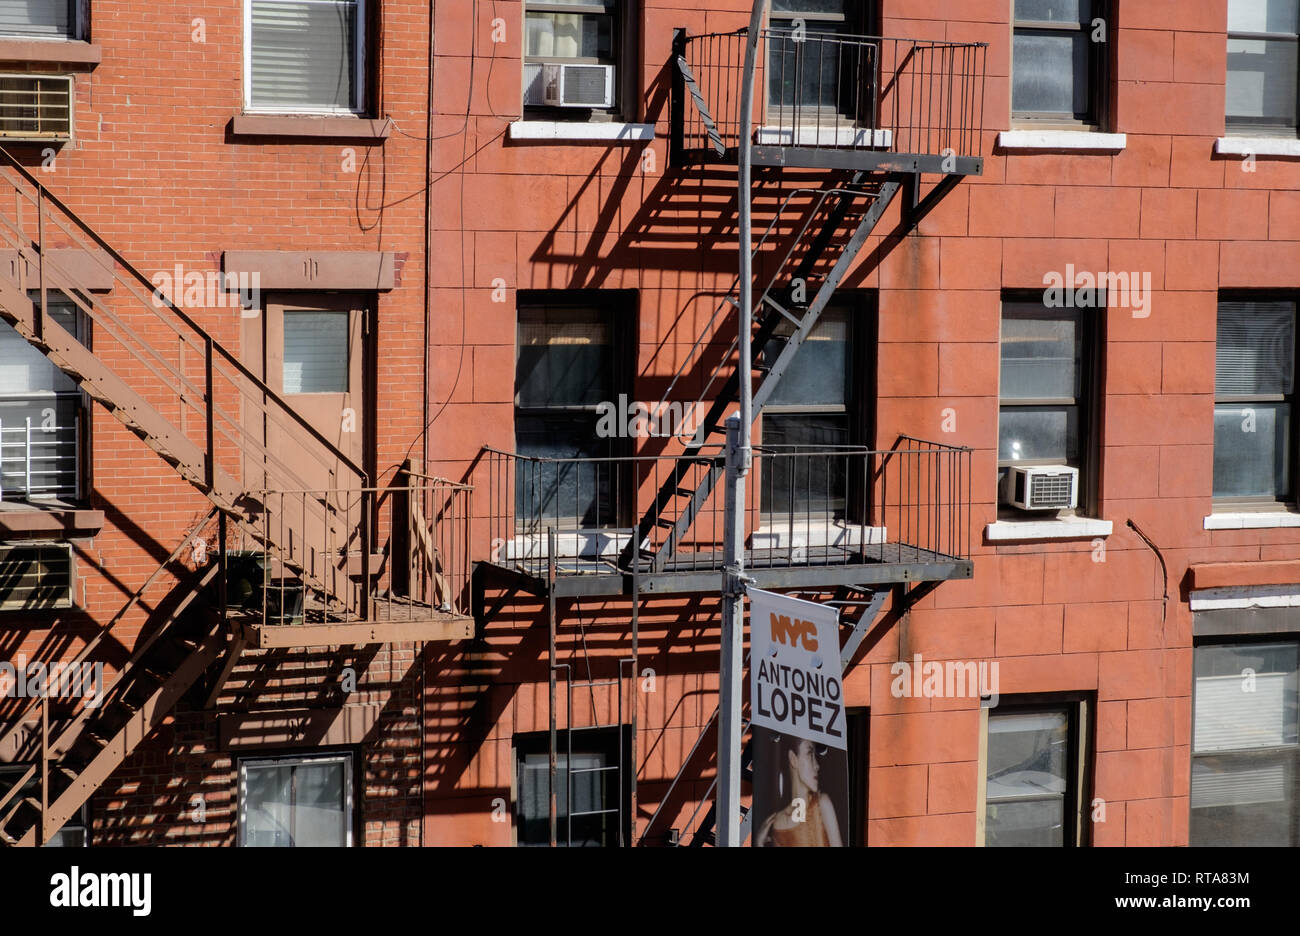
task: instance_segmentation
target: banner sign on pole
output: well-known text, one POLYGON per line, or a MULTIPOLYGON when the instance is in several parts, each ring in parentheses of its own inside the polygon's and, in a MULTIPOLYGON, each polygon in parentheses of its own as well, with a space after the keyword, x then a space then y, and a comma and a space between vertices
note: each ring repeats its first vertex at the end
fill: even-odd
POLYGON ((753 846, 842 846, 847 835, 848 805, 847 719, 843 698, 837 609, 750 587, 750 670, 753 767, 753 846))

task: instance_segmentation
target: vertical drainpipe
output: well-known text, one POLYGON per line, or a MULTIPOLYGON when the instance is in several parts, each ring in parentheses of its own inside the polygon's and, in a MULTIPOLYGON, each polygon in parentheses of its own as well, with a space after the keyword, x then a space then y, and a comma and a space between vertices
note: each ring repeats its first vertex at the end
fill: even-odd
MULTIPOLYGON (((431 298, 431 195, 433 152, 434 70, 434 29, 437 0, 430 0, 427 24, 428 30, 427 57, 426 156, 424 198, 424 233, 423 349, 421 431, 422 460, 421 471, 427 473, 430 464, 429 425, 430 336, 431 298)), ((418 736, 420 748, 419 764, 420 776, 418 801, 419 817, 419 846, 424 847, 426 800, 425 787, 427 774, 426 753, 426 644, 421 640, 416 661, 419 668, 418 691, 416 709, 419 726, 418 736)))

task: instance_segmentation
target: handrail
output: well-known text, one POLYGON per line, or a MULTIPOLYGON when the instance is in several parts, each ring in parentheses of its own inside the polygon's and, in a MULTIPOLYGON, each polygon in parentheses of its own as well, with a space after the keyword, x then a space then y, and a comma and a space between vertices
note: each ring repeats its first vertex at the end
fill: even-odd
POLYGON ((275 402, 278 407, 290 415, 297 424, 362 480, 364 486, 369 484, 369 475, 291 407, 273 390, 243 364, 167 296, 161 295, 153 283, 95 231, 77 214, 38 180, 11 154, 0 146, 0 158, 15 170, 41 193, 41 197, 48 200, 77 224, 85 234, 154 295, 160 295, 162 302, 220 356, 259 391, 275 402))

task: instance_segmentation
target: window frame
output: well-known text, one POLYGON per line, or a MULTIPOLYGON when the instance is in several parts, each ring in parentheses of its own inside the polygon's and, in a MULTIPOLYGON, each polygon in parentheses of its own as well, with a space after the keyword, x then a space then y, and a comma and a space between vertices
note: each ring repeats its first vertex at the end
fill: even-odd
POLYGON ((975 844, 979 847, 992 847, 987 840, 989 718, 1000 716, 1065 712, 1067 716, 1067 737, 1066 788, 1064 794, 1062 847, 1088 847, 1091 843, 1090 800, 1095 781, 1095 725, 1097 704, 1093 692, 1038 693, 1001 696, 995 709, 982 702, 980 708, 975 844))
POLYGON ((1074 406, 1078 412, 1078 433, 1080 450, 1076 466, 1067 459, 1064 463, 1079 470, 1078 505, 1074 511, 1059 511, 1055 517, 1099 517, 1101 512, 1100 482, 1103 376, 1108 297, 1105 290, 1098 288, 1094 306, 1055 309, 1042 304, 1044 293, 1040 290, 1003 290, 999 307, 998 432, 995 450, 997 454, 997 484, 996 503, 998 517, 1004 519, 1024 519, 1027 514, 1044 519, 1049 511, 1019 511, 1002 500, 1003 470, 1014 466, 1054 465, 1062 463, 1052 459, 1004 459, 1000 457, 1002 413, 1004 408, 1019 409, 1052 406, 1074 406), (1079 395, 1073 398, 1036 398, 1004 402, 1001 383, 1002 342, 1001 331, 1008 304, 1039 304, 1048 317, 1065 318, 1064 313, 1075 313, 1080 339, 1078 367, 1080 384, 1079 395))
MULTIPOLYGON (((617 406, 620 394, 625 394, 629 402, 635 401, 636 369, 636 341, 639 298, 636 290, 521 290, 517 293, 514 338, 513 440, 515 453, 521 455, 519 438, 521 420, 571 419, 575 422, 590 419, 593 427, 593 439, 608 443, 608 453, 593 458, 625 458, 635 451, 637 440, 623 436, 600 440, 594 429, 598 419, 599 405, 550 407, 528 407, 520 405, 518 376, 520 359, 519 326, 525 309, 581 308, 601 313, 609 322, 612 402, 617 406)), ((592 530, 626 528, 633 524, 632 511, 635 505, 633 471, 619 471, 609 488, 616 514, 598 526, 588 527, 582 525, 578 517, 566 518, 577 521, 576 528, 592 530)), ((521 534, 535 532, 518 513, 517 498, 512 507, 515 512, 515 532, 521 534)))
MULTIPOLYGON (((270 755, 261 755, 238 758, 236 774, 238 805, 236 843, 237 847, 255 847, 247 845, 248 807, 248 789, 246 768, 250 766, 277 766, 341 762, 344 766, 343 791, 344 826, 346 839, 343 847, 354 847, 358 837, 356 829, 359 818, 355 790, 357 772, 353 769, 354 753, 350 750, 270 755)), ((295 843, 292 847, 304 847, 295 843)), ((297 810, 296 802, 291 809, 297 810)))
POLYGON ((1015 0, 1011 0, 1008 101, 1011 126, 1036 129, 1101 130, 1107 128, 1111 119, 1111 104, 1114 93, 1111 87, 1113 18, 1110 14, 1110 0, 1092 0, 1093 9, 1087 22, 1076 24, 1057 21, 1023 20, 1016 19, 1015 0), (1015 88, 1015 40, 1018 33, 1035 34, 1051 33, 1060 34, 1081 32, 1088 43, 1086 111, 1067 115, 1063 113, 1034 111, 1017 111, 1014 106, 1015 88), (1092 41, 1092 22, 1101 18, 1105 24, 1106 42, 1092 41))
MULTIPOLYGON (((1255 40, 1273 42, 1286 41, 1297 45, 1297 69, 1295 98, 1292 103, 1293 125, 1278 124, 1263 118, 1258 119, 1235 117, 1228 114, 1225 100, 1225 134, 1240 136, 1261 136, 1296 137, 1300 132, 1300 23, 1294 33, 1250 32, 1227 30, 1226 41, 1229 45, 1233 40, 1255 40)), ((1225 87, 1229 69, 1225 58, 1225 87)), ((1232 5, 1232 0, 1228 0, 1228 6, 1232 5)))
POLYGON ((67 0, 69 9, 69 24, 70 36, 43 37, 14 33, 8 33, 0 32, 0 40, 11 40, 59 43, 66 42, 82 42, 87 40, 88 36, 89 12, 89 0, 67 0))
MULTIPOLYGON (((844 113, 839 107, 805 106, 796 103, 788 106, 772 101, 770 91, 770 76, 765 74, 762 84, 763 123, 778 127, 792 127, 797 115, 801 124, 811 119, 815 128, 820 130, 824 119, 827 129, 836 124, 851 128, 864 124, 870 127, 879 127, 879 122, 874 112, 878 105, 878 91, 872 87, 872 101, 857 100, 858 112, 852 115, 844 113), (873 113, 863 113, 869 105, 873 113)), ((802 19, 808 24, 842 24, 844 28, 840 38, 869 38, 881 34, 881 3, 876 0, 845 0, 847 12, 843 14, 814 11, 775 11, 773 3, 768 3, 766 25, 767 31, 787 29, 797 19, 802 19)), ((759 66, 765 70, 770 68, 772 50, 769 42, 765 60, 759 66)), ((876 58, 880 58, 881 46, 876 43, 876 58)))
MULTIPOLYGON (((844 404, 766 404, 761 408, 758 438, 762 440, 767 429, 769 416, 785 417, 843 415, 848 436, 844 445, 853 450, 870 447, 874 431, 875 369, 878 340, 877 293, 873 290, 841 290, 821 313, 813 331, 821 325, 828 313, 843 314, 846 328, 847 358, 846 391, 844 404)), ((853 471, 845 480, 843 514, 838 519, 851 524, 869 523, 870 493, 853 471)), ((764 528, 802 518, 812 519, 818 510, 796 503, 794 512, 763 508, 763 498, 773 493, 764 476, 760 458, 760 473, 757 479, 760 522, 764 528)), ((778 298, 786 308, 799 312, 785 295, 778 298)), ((830 449, 834 446, 807 446, 810 450, 830 449)), ((809 346, 806 340, 799 351, 809 346)))
MULTIPOLYGON (((613 757, 619 772, 619 799, 620 823, 616 832, 626 846, 632 846, 635 827, 631 810, 632 775, 635 769, 631 759, 632 725, 625 723, 580 728, 558 729, 556 733, 557 765, 558 780, 560 758, 565 758, 567 775, 567 757, 569 750, 564 740, 567 733, 570 746, 578 738, 586 743, 572 748, 574 755, 595 753, 613 757)), ((525 819, 522 809, 524 800, 522 783, 526 756, 550 752, 550 731, 538 731, 514 734, 511 745, 513 767, 511 779, 512 814, 512 844, 516 847, 541 847, 549 844, 549 827, 545 842, 520 841, 525 819)), ((569 817, 560 812, 557 794, 557 847, 567 847, 568 836, 561 834, 569 817)), ((549 770, 546 775, 549 784, 549 770)))
MULTIPOLYGON (((1293 760, 1292 770, 1300 774, 1300 741, 1268 747, 1256 747, 1198 754, 1196 746, 1196 695, 1199 682, 1196 673, 1195 655, 1197 650, 1210 647, 1245 647, 1283 644, 1295 646, 1300 655, 1300 633, 1294 632, 1244 632, 1193 637, 1191 716, 1188 771, 1188 844, 1207 846, 1219 843, 1192 843, 1192 785, 1195 781, 1195 765, 1198 757, 1231 758, 1239 757, 1243 760, 1289 755, 1293 760)), ((1291 815, 1293 844, 1300 844, 1300 779, 1292 788, 1291 815)))
POLYGON ((582 123, 634 121, 639 113, 637 74, 640 18, 637 0, 613 0, 611 11, 602 0, 592 0, 588 3, 557 3, 544 0, 525 0, 521 3, 520 26, 522 38, 520 68, 520 112, 526 120, 547 120, 582 123), (523 103, 525 66, 533 64, 590 64, 611 65, 615 68, 614 103, 610 108, 559 107, 523 103), (527 56, 527 21, 530 10, 540 12, 597 15, 611 15, 614 21, 611 36, 613 47, 611 60, 607 61, 592 57, 527 56))
MULTIPOLYGON (((0 400, 36 401, 41 399, 58 400, 75 400, 75 421, 72 436, 75 447, 75 469, 76 475, 73 494, 69 497, 55 494, 30 494, 30 478, 27 479, 28 490, 19 495, 5 491, 0 484, 0 500, 29 504, 39 503, 45 506, 52 504, 84 504, 92 485, 90 471, 92 465, 91 448, 93 413, 90 397, 81 386, 73 390, 52 390, 30 391, 20 394, 0 393, 0 400)), ((74 336, 83 346, 92 351, 92 321, 84 308, 92 305, 92 299, 69 296, 61 290, 49 289, 46 297, 50 305, 66 306, 73 314, 74 336)), ((26 293, 30 301, 38 305, 40 301, 38 289, 28 289, 26 293)))
MULTIPOLYGON (((1250 395, 1230 394, 1220 395, 1216 386, 1213 396, 1213 410, 1216 415, 1219 404, 1284 403, 1289 406, 1288 434, 1291 477, 1288 490, 1283 496, 1221 496, 1213 493, 1213 463, 1211 477, 1212 512, 1295 510, 1300 502, 1300 412, 1300 374, 1295 373, 1300 360, 1300 292, 1281 290, 1220 290, 1216 302, 1216 332, 1219 306, 1226 302, 1290 302, 1293 308, 1293 339, 1291 353, 1292 375, 1292 390, 1290 394, 1272 394, 1250 395)), ((1218 348, 1216 335, 1216 370, 1218 348)))
POLYGON ((357 26, 354 45, 356 84, 354 106, 349 108, 303 107, 281 107, 256 104, 253 100, 252 59, 252 10, 254 4, 271 0, 243 0, 243 97, 242 107, 243 113, 253 115, 364 117, 372 112, 370 97, 372 83, 369 79, 370 57, 367 53, 370 29, 368 20, 372 5, 368 0, 336 0, 357 4, 357 26))

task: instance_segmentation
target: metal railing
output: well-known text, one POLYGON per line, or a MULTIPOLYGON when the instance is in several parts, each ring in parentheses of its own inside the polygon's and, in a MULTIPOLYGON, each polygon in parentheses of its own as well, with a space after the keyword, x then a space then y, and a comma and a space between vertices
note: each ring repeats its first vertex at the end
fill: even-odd
POLYGON ((0 499, 79 498, 81 494, 80 412, 71 426, 49 426, 40 421, 34 425, 31 417, 25 417, 20 425, 8 425, 0 419, 0 499))
POLYGON ((265 509, 259 521, 260 536, 232 530, 226 545, 233 570, 228 580, 227 599, 233 609, 255 614, 263 624, 281 625, 366 622, 393 623, 432 621, 445 614, 468 614, 469 547, 472 487, 414 472, 406 472, 393 486, 382 488, 258 492, 265 509), (326 517, 315 516, 315 508, 323 503, 330 508, 326 517))
MULTIPOLYGON (((760 33, 755 79, 755 143, 765 145, 974 157, 980 156, 986 44, 834 34, 771 27, 760 33)), ((733 32, 677 36, 673 50, 686 61, 710 124, 683 81, 675 81, 673 147, 676 153, 724 159, 738 147, 741 120, 740 105, 747 27, 733 32)))
MULTIPOLYGON (((40 182, 12 155, 0 148, 0 205, 8 195, 12 210, 0 210, 0 247, 15 250, 14 270, 3 272, 0 290, 16 304, 35 293, 29 339, 45 347, 57 340, 91 370, 83 376, 124 387, 129 399, 110 399, 109 404, 126 415, 180 471, 241 523, 264 511, 247 496, 255 490, 359 490, 369 483, 367 472, 243 363, 189 312, 179 307, 40 182), (55 250, 83 251, 113 282, 112 296, 89 292, 83 279, 61 265, 55 250), (60 295, 93 323, 94 360, 49 312, 55 296, 60 295)), ((238 293, 221 291, 218 297, 225 318, 209 314, 210 321, 232 336, 238 334, 243 312, 238 293)), ((315 521, 322 523, 338 506, 323 502, 309 506, 315 521)), ((25 311, 15 308, 8 313, 23 322, 25 311)), ((81 384, 89 393, 92 379, 81 384)))
MULTIPOLYGON (((757 447, 744 502, 746 548, 751 559, 779 566, 919 561, 929 558, 968 559, 970 555, 971 449, 902 436, 888 451, 849 446, 757 447)), ((533 575, 545 574, 549 531, 554 530, 560 573, 615 572, 632 528, 682 461, 688 468, 677 486, 677 501, 638 543, 640 556, 650 556, 669 542, 684 514, 689 515, 668 567, 671 572, 721 569, 724 526, 722 453, 713 449, 697 456, 638 456, 599 458, 546 458, 521 455, 485 447, 478 469, 485 477, 476 485, 486 492, 492 563, 533 575), (703 487, 703 496, 693 499, 689 494, 703 487)))

